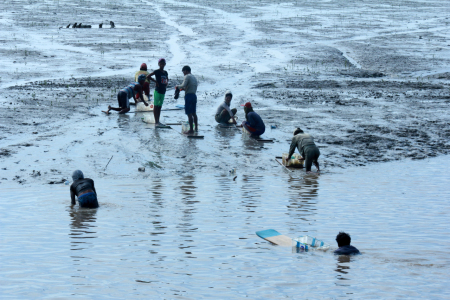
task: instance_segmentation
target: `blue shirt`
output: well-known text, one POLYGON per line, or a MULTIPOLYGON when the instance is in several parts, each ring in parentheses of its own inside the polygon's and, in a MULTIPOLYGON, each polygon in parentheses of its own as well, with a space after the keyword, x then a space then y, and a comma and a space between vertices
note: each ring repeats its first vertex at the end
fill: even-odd
POLYGON ((345 245, 347 246, 343 246, 334 251, 334 254, 341 255, 345 255, 360 254, 359 250, 355 247, 350 245, 345 245))
POLYGON ((265 125, 263 121, 260 116, 256 113, 255 112, 251 112, 247 114, 247 121, 249 125, 259 131, 265 131, 265 125))
POLYGON ((133 98, 133 97, 135 94, 135 93, 134 89, 137 84, 140 84, 137 82, 133 82, 135 83, 131 83, 126 87, 121 90, 122 91, 126 92, 127 94, 128 99, 133 98))

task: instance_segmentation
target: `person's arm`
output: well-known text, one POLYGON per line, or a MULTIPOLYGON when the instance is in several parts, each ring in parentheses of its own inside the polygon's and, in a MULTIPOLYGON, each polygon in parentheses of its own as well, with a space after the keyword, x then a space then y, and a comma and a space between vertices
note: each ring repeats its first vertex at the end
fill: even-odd
POLYGON ((291 158, 295 151, 295 149, 297 145, 296 139, 293 138, 291 143, 290 148, 287 159, 285 160, 289 160, 291 158))
POLYGON ((76 203, 75 198, 75 194, 73 190, 72 191, 72 187, 70 190, 71 194, 71 205, 75 205, 76 203))
POLYGON ((148 81, 149 80, 155 82, 155 84, 158 88, 159 86, 158 82, 151 76, 153 76, 156 74, 153 72, 151 73, 147 76, 148 81))
POLYGON ((143 88, 140 84, 138 85, 136 85, 135 88, 136 88, 139 95, 140 101, 142 101, 147 107, 148 105, 147 101, 146 103, 143 97, 143 92, 144 94, 143 88))
POLYGON ((94 185, 94 181, 92 179, 92 188, 95 194, 97 195, 96 190, 94 185))
POLYGON ((180 91, 185 90, 189 82, 189 76, 186 75, 184 78, 183 83, 179 86, 175 86, 177 87, 175 88, 179 87, 178 88, 180 91))

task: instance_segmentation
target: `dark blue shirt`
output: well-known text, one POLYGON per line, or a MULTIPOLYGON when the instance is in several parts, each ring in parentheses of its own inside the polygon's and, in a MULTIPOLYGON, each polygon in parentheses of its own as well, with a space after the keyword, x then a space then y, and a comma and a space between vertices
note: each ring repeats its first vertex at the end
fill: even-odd
POLYGON ((334 254, 341 255, 345 255, 360 254, 359 250, 355 247, 350 245, 345 245, 347 246, 343 246, 334 251, 334 254))
POLYGON ((251 127, 256 129, 256 130, 264 132, 265 130, 265 125, 263 121, 260 116, 256 113, 255 112, 251 112, 247 114, 247 121, 251 127))

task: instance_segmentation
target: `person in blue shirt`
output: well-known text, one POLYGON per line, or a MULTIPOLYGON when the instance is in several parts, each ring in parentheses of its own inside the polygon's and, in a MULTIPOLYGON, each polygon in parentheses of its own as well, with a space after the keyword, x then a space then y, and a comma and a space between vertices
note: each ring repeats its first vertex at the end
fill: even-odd
POLYGON ((252 106, 250 102, 248 102, 243 105, 246 119, 247 120, 242 122, 242 126, 249 132, 251 133, 251 136, 258 136, 262 135, 265 131, 265 125, 263 121, 259 115, 255 112, 253 110, 252 106))
POLYGON ((339 233, 336 237, 336 241, 338 245, 338 249, 334 251, 334 254, 339 255, 349 255, 360 254, 360 251, 355 247, 350 245, 351 241, 351 239, 350 235, 344 232, 339 232, 339 233))
POLYGON ((119 91, 117 96, 118 102, 119 107, 115 108, 115 107, 108 106, 107 111, 103 111, 107 114, 109 114, 111 110, 118 111, 120 115, 130 111, 130 106, 129 99, 133 98, 136 104, 141 101, 148 107, 148 103, 144 100, 143 95, 143 86, 147 77, 143 74, 138 76, 138 82, 134 82, 129 84, 128 86, 124 88, 119 91))

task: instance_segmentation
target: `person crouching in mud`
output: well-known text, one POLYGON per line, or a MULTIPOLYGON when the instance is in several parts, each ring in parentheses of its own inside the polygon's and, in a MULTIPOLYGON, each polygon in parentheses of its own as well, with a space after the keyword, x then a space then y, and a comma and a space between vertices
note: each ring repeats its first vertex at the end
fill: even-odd
POLYGON ((291 143, 289 153, 287 159, 288 162, 295 151, 296 146, 297 147, 301 156, 305 159, 306 172, 311 172, 311 167, 313 163, 316 167, 318 172, 320 172, 319 166, 318 159, 320 155, 320 152, 318 148, 315 144, 312 136, 303 132, 300 128, 296 128, 294 132, 294 136, 291 143))
POLYGON ((265 125, 263 121, 259 115, 255 112, 253 110, 252 106, 250 102, 248 102, 243 105, 246 119, 247 120, 242 122, 242 126, 248 131, 251 133, 251 136, 258 136, 262 135, 265 131, 265 125))
POLYGON ((339 233, 336 237, 336 241, 338 245, 338 249, 334 251, 334 254, 339 255, 347 255, 360 254, 360 251, 355 247, 350 245, 351 241, 351 239, 350 235, 344 232, 339 232, 339 233))
POLYGON ((71 199, 71 204, 74 205, 76 204, 75 200, 75 196, 77 196, 80 207, 89 208, 98 208, 99 206, 97 199, 97 196, 93 179, 85 178, 81 170, 75 170, 72 175, 73 182, 70 187, 71 199))
POLYGON ((119 111, 119 114, 123 114, 130 111, 130 106, 129 99, 133 98, 136 104, 141 101, 148 107, 148 103, 144 101, 143 94, 143 87, 146 77, 144 74, 138 75, 138 82, 131 83, 126 87, 120 90, 117 95, 118 103, 119 107, 117 108, 109 106, 107 111, 103 111, 107 114, 110 114, 110 110, 119 111))
POLYGON ((230 106, 233 95, 232 95, 231 91, 227 90, 225 94, 223 103, 221 103, 217 109, 215 116, 215 120, 219 123, 223 123, 228 124, 229 120, 231 119, 233 120, 233 124, 237 124, 237 123, 234 116, 237 112, 237 109, 233 108, 234 109, 230 109, 230 106))
MULTIPOLYGON (((148 76, 150 74, 147 70, 147 65, 144 63, 142 63, 140 67, 140 70, 135 73, 135 81, 138 82, 139 75, 143 74, 146 76, 148 76)), ((150 80, 146 79, 143 85, 143 90, 148 99, 150 99, 150 90, 149 81, 150 80)), ((132 104, 131 102, 130 104, 132 104)))

